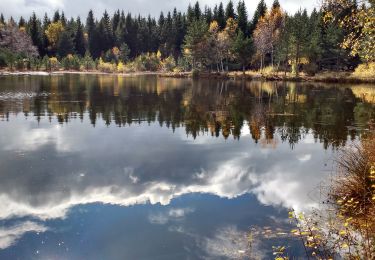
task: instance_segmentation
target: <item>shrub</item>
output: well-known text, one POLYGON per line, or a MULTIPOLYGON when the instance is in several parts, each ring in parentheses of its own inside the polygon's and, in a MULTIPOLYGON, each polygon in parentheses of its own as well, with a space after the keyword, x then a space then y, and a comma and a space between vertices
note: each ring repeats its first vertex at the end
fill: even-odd
POLYGON ((77 55, 73 55, 69 54, 61 60, 61 63, 62 65, 65 70, 71 70, 69 69, 75 70, 79 70, 80 68, 80 59, 77 55))
POLYGON ((125 71, 125 67, 124 63, 120 62, 119 62, 117 66, 117 72, 122 73, 126 72, 125 71))
POLYGON ((49 69, 52 70, 57 70, 59 68, 60 64, 57 58, 55 57, 50 57, 48 60, 49 65, 49 69))
POLYGON ((154 53, 149 53, 145 54, 142 54, 135 59, 133 63, 133 66, 136 71, 156 71, 160 69, 161 65, 161 63, 160 56, 154 53))
POLYGON ((192 76, 194 79, 199 78, 200 74, 200 71, 197 69, 193 69, 192 72, 192 76))
POLYGON ((353 74, 353 76, 360 77, 375 77, 375 62, 369 62, 371 63, 360 64, 355 70, 353 74))
POLYGON ((112 73, 117 71, 117 66, 114 64, 106 62, 103 61, 101 57, 99 60, 98 69, 100 71, 108 73, 112 73))
POLYGON ((304 71, 305 71, 307 75, 312 76, 314 76, 318 71, 318 67, 316 63, 309 63, 305 65, 304 66, 304 71))
POLYGON ((162 66, 163 71, 167 71, 170 72, 174 70, 176 66, 176 64, 175 59, 171 56, 170 56, 163 61, 162 62, 161 66, 162 66))
POLYGON ((184 57, 179 57, 177 62, 177 66, 179 71, 189 71, 190 69, 190 65, 188 59, 184 57))
POLYGON ((92 58, 89 52, 86 52, 84 57, 81 60, 81 70, 92 70, 96 68, 96 64, 94 60, 92 58))
POLYGON ((275 68, 272 66, 269 66, 265 67, 260 71, 261 73, 262 74, 267 75, 271 75, 276 72, 275 68))

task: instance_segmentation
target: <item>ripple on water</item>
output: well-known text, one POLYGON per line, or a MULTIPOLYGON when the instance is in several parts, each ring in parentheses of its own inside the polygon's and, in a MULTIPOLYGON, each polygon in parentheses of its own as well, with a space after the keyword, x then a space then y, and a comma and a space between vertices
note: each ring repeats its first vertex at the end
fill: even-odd
POLYGON ((38 97, 46 97, 50 95, 50 93, 44 92, 36 93, 38 92, 0 92, 0 100, 17 100, 30 99, 38 97))

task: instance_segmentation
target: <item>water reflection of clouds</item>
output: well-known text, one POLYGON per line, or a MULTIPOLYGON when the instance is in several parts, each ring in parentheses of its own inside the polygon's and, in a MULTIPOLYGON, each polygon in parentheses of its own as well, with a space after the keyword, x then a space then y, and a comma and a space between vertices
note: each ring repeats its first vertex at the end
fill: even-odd
POLYGON ((301 208, 309 204, 304 193, 315 188, 318 179, 315 174, 325 174, 315 167, 326 161, 328 156, 321 152, 320 144, 303 144, 304 154, 289 149, 288 145, 283 145, 265 154, 248 140, 236 141, 235 147, 219 139, 208 137, 216 143, 215 147, 202 145, 191 147, 181 144, 175 135, 164 142, 164 138, 170 134, 168 129, 151 126, 143 129, 153 134, 157 133, 160 139, 145 139, 143 144, 136 141, 137 131, 142 128, 111 129, 111 139, 101 140, 96 134, 79 138, 82 134, 76 131, 76 138, 72 138, 72 124, 57 128, 40 128, 44 135, 37 134, 37 139, 32 129, 28 129, 24 123, 10 129, 16 129, 22 141, 7 132, 7 124, 2 127, 12 150, 22 150, 30 144, 34 147, 30 152, 43 154, 46 160, 52 159, 59 170, 59 174, 46 173, 39 176, 38 183, 33 172, 46 167, 42 161, 37 167, 25 158, 19 158, 3 163, 2 177, 2 199, 8 207, 0 215, 3 218, 19 214, 25 215, 30 214, 43 219, 48 218, 64 217, 66 209, 78 204, 97 202, 124 205, 131 205, 145 202, 168 204, 174 197, 193 192, 214 194, 222 197, 233 198, 252 191, 267 204, 301 208), (15 178, 14 165, 23 160, 31 164, 30 173, 21 175, 25 180, 18 183, 20 190, 10 192, 8 187, 12 187, 15 178), (74 147, 69 153, 67 149, 58 149, 57 142, 65 143, 67 147, 74 147), (106 143, 105 152, 97 151, 92 147, 106 143), (137 155, 147 153, 149 157, 136 160, 137 155), (48 138, 56 135, 55 131, 59 131, 58 138, 48 138), (25 136, 31 136, 31 141, 25 141, 25 136), (68 159, 70 165, 66 166, 64 159, 68 159), (43 179, 44 175, 48 176, 48 183, 43 179), (61 187, 66 190, 62 193, 58 191, 61 187), (38 188, 31 189, 31 183, 38 188))
MULTIPOLYGON (((125 128, 109 127, 98 125, 94 128, 87 127, 86 123, 72 122, 68 125, 58 126, 42 121, 37 129, 33 122, 26 123, 21 120, 12 120, 8 123, 3 123, 0 154, 2 159, 0 166, 0 203, 2 207, 0 219, 10 219, 16 217, 30 217, 43 220, 50 219, 65 218, 72 207, 79 205, 99 202, 100 203, 126 206, 146 203, 168 205, 174 198, 191 193, 208 193, 224 198, 235 198, 247 193, 254 193, 261 203, 274 206, 291 207, 302 210, 314 204, 308 196, 307 192, 316 188, 318 180, 323 178, 324 172, 316 167, 327 160, 329 153, 322 153, 321 144, 309 143, 301 143, 303 154, 298 147, 292 151, 287 144, 280 144, 275 150, 269 149, 265 153, 245 135, 238 141, 231 142, 207 136, 199 136, 196 141, 185 137, 182 129, 177 129, 175 134, 171 134, 171 129, 162 128, 155 124, 145 127, 134 126, 125 128), (19 150, 24 151, 26 156, 15 158, 13 153, 19 150), (186 140, 196 145, 186 145, 186 140)), ((150 223, 165 224, 172 220, 178 220, 193 210, 180 208, 164 213, 157 213, 149 216, 150 223)), ((21 235, 9 233, 11 237, 6 241, 13 241, 21 235)), ((43 227, 35 226, 35 230, 43 231, 43 227)), ((32 230, 31 226, 27 223, 26 230, 32 230)), ((214 241, 209 241, 210 246, 214 245, 214 241)))

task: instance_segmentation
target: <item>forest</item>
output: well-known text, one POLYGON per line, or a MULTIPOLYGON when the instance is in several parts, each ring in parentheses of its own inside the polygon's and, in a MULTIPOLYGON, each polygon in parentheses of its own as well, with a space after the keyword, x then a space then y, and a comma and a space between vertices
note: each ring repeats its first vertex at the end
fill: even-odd
POLYGON ((371 77, 375 76, 375 18, 375 2, 371 0, 358 2, 351 0, 323 1, 319 9, 314 9, 311 13, 304 9, 292 14, 286 12, 277 0, 271 6, 267 6, 264 0, 260 0, 253 16, 249 17, 245 1, 241 0, 236 4, 230 0, 226 6, 221 3, 212 7, 201 7, 199 2, 189 6, 185 13, 175 9, 167 13, 161 12, 158 18, 135 15, 119 9, 112 15, 105 11, 101 17, 96 17, 91 9, 84 21, 79 18, 67 18, 63 11, 57 10, 51 18, 47 14, 38 18, 34 12, 29 18, 20 17, 17 22, 12 16, 7 19, 1 13, 0 20, 0 66, 9 70, 70 70, 114 72, 161 71, 170 72, 199 71, 220 72, 253 70, 257 71, 284 72, 299 76, 300 72, 310 76, 322 71, 355 71, 358 75, 371 77))

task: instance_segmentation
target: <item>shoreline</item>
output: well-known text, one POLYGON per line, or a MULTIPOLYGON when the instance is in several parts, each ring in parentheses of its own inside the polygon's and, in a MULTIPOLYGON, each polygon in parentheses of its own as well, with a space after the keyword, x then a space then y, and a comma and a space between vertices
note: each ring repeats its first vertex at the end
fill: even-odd
MULTIPOLYGON (((216 72, 208 73, 201 73, 195 78, 200 79, 236 80, 249 80, 272 81, 299 82, 308 82, 331 83, 375 83, 375 77, 365 78, 356 77, 344 72, 325 72, 319 73, 314 76, 301 75, 298 77, 278 73, 270 74, 263 74, 256 72, 240 72, 230 72, 220 73, 216 72)), ((68 70, 54 71, 49 72, 45 71, 12 71, 0 70, 0 76, 39 76, 62 75, 66 74, 89 75, 106 75, 129 76, 138 76, 153 75, 165 78, 193 78, 192 72, 153 72, 149 71, 142 72, 112 73, 97 71, 72 71, 68 70)))

